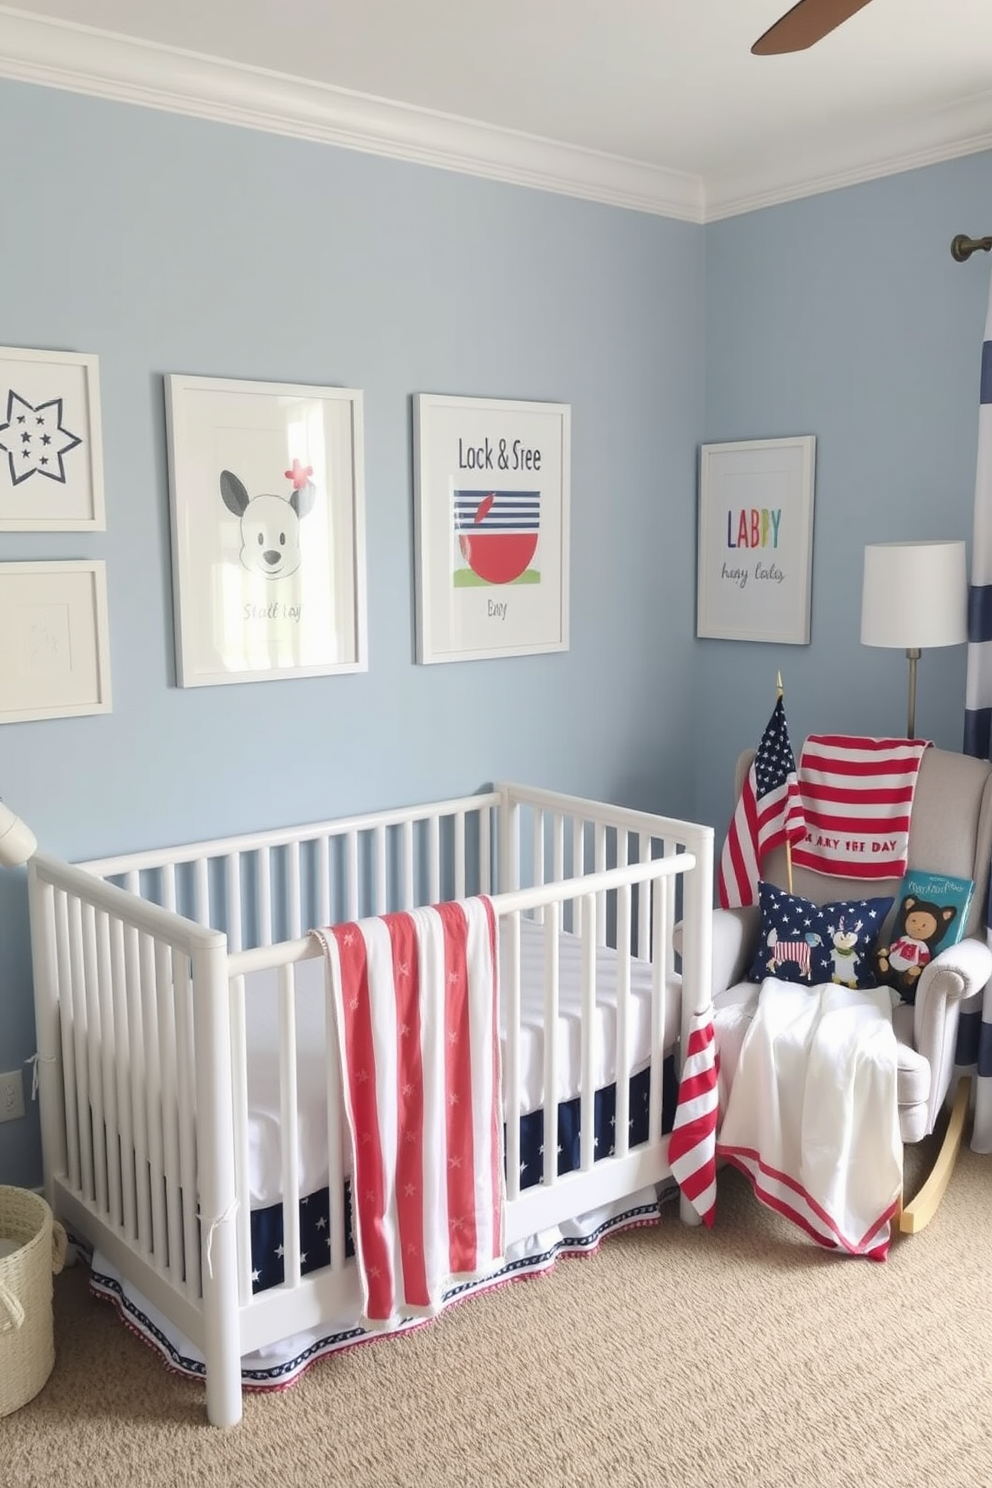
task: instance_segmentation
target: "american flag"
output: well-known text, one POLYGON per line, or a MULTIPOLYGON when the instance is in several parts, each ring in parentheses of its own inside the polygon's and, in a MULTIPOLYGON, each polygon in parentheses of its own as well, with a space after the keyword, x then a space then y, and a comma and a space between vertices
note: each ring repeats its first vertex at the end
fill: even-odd
POLYGON ((795 762, 785 715, 783 699, 780 695, 760 742, 744 783, 722 852, 718 875, 719 900, 723 909, 755 903, 762 861, 767 853, 786 842, 797 843, 807 834, 795 762))
POLYGON ((353 1226, 365 1304, 363 1325, 375 1327, 405 1316, 434 1316, 454 1279, 472 1280, 488 1273, 502 1252, 504 1179, 494 912, 489 898, 479 897, 340 925, 314 932, 325 949, 328 989, 341 1051, 345 1106, 353 1148, 353 1226))
POLYGON ((810 735, 801 752, 799 776, 807 828, 806 840, 793 853, 793 863, 823 873, 858 879, 888 879, 901 877, 906 868, 911 812, 920 763, 928 742, 920 740, 822 735, 810 735))
POLYGON ((681 1191, 708 1227, 712 1226, 715 1215, 716 1187, 715 1149, 718 1114, 718 1083, 719 1059, 716 1049, 711 1006, 694 1014, 691 1021, 680 1081, 677 1107, 669 1143, 669 1165, 681 1191))

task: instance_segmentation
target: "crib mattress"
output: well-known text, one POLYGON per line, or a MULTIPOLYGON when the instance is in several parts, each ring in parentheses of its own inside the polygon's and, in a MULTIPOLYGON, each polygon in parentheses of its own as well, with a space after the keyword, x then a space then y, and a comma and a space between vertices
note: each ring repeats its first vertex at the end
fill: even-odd
MULTIPOLYGON (((276 971, 265 971, 246 977, 245 990, 248 1067, 249 1140, 249 1185, 252 1209, 272 1204, 281 1198, 281 1127, 278 1061, 278 1004, 276 971)), ((300 1190, 305 1195, 325 1186, 328 1180, 326 1095, 325 970, 322 957, 297 965, 297 1018, 300 1190)), ((520 1045, 521 1091, 518 1118, 541 1108, 544 1100, 543 964, 544 928, 532 921, 521 919, 521 994, 522 1022, 520 1045)), ((559 941, 558 1101, 569 1101, 579 1093, 581 1037, 581 940, 563 931, 559 941)), ((598 1089, 615 1081, 616 982, 617 956, 609 947, 597 948, 596 1041, 595 1083, 598 1089)), ((651 998, 651 965, 635 958, 631 963, 630 1034, 632 1074, 643 1069, 650 1060, 651 998)), ((672 1050, 680 1034, 680 1001, 677 978, 673 980, 665 1000, 664 1050, 672 1050)), ((505 1059, 505 1027, 501 1018, 501 1035, 505 1059)))

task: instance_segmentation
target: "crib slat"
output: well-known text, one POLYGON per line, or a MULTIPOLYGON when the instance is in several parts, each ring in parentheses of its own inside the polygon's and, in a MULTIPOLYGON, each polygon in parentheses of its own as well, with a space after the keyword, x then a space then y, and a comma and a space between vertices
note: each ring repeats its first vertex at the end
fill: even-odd
MULTIPOLYGON (((601 823, 597 823, 595 829, 595 872, 604 872, 607 865, 607 828, 601 823)), ((606 945, 606 894, 601 890, 595 897, 595 910, 596 940, 599 945, 606 945)))
POLYGON ((342 1272, 346 1263, 345 1245, 346 1225, 344 1145, 345 1121, 341 1075, 341 1061, 338 1051, 338 1038, 332 992, 328 980, 325 993, 326 1065, 328 1177, 329 1200, 329 1233, 327 1238, 332 1272, 342 1272))
POLYGON ((110 976, 112 992, 113 1018, 116 1031, 116 1050, 115 1069, 120 1139, 121 1219, 126 1238, 132 1243, 138 1238, 136 1192, 134 1161, 134 1125, 132 1099, 132 1038, 128 1007, 123 923, 118 917, 108 918, 110 946, 110 976))
POLYGON ((614 1151, 617 1157, 626 1156, 629 1146, 630 1027, 629 1019, 631 975, 631 895, 629 886, 624 886, 618 891, 617 910, 616 1052, 615 1056, 616 1088, 614 1151))
POLYGON ((145 1039, 145 1105, 148 1136, 149 1176, 152 1221, 151 1250, 157 1269, 164 1272, 167 1264, 166 1206, 163 1119, 161 1085, 162 1081, 156 980, 155 943, 151 935, 141 932, 139 943, 140 974, 143 1024, 145 1039))
POLYGON ((112 1223, 119 1227, 122 1223, 121 1160, 116 1068, 123 1059, 114 1012, 110 964, 110 920, 104 911, 95 912, 95 963, 99 1009, 99 1050, 102 1062, 101 1077, 105 1126, 105 1143, 101 1143, 106 1163, 107 1205, 112 1223))
POLYGON ((330 838, 324 834, 316 842, 317 864, 317 899, 315 925, 326 926, 332 923, 330 857, 330 838))
POLYGON ((559 977, 560 944, 559 939, 560 905, 557 901, 548 906, 544 922, 544 1059, 543 1182, 549 1186, 557 1183, 559 1061, 558 1057, 559 977))
POLYGON ((229 949, 233 952, 241 951, 243 944, 242 909, 242 890, 241 873, 243 856, 239 851, 226 855, 224 866, 225 888, 226 928, 229 949))
POLYGON ((464 811, 458 811, 454 819, 454 830, 455 876, 454 895, 455 899, 460 900, 464 898, 466 890, 466 850, 465 833, 466 817, 464 811))
POLYGON ((281 1131, 284 1276, 286 1284, 294 1287, 300 1280, 299 1154, 295 982, 295 968, 291 965, 279 967, 279 1064, 281 1131))
POLYGON ((238 976, 231 979, 229 987, 231 1022, 231 1049, 234 1151, 235 1157, 236 1232, 240 1302, 243 1307, 252 1297, 252 1269, 250 1207, 248 1105, 247 1050, 245 991, 245 977, 238 976))
POLYGON ((93 1152, 90 1137, 90 1094, 87 1041, 88 1033, 88 1011, 83 946, 82 907, 78 898, 72 895, 69 899, 68 936, 72 983, 74 991, 72 1013, 74 1062, 76 1074, 76 1107, 77 1137, 80 1148, 80 1175, 82 1192, 88 1201, 94 1198, 93 1152))
POLYGON ((349 831, 346 835, 347 887, 347 918, 352 921, 358 920, 360 912, 359 891, 359 869, 358 836, 356 831, 349 831))
MULTIPOLYGON (((574 878, 582 877, 585 872, 585 825, 581 818, 573 817, 571 821, 572 854, 571 875, 574 878)), ((575 935, 582 935, 582 901, 580 897, 570 901, 569 910, 571 918, 570 928, 575 935)))
POLYGON ((174 994, 172 984, 172 957, 170 947, 163 942, 155 942, 156 995, 159 1035, 159 1051, 162 1068, 161 1118, 163 1131, 164 1162, 168 1243, 168 1268, 174 1283, 181 1286, 183 1279, 182 1253, 181 1179, 179 1153, 179 1119, 174 994))
POLYGON ((488 895, 491 891, 492 875, 492 820, 490 807, 483 807, 479 814, 479 893, 488 895))
POLYGON ((521 993, 521 938, 520 911, 514 911, 506 919, 505 939, 500 941, 507 952, 500 967, 501 994, 505 1031, 505 1059, 503 1071, 503 1107, 505 1115, 507 1152, 506 1165, 506 1187, 508 1200, 516 1199, 520 1192, 520 1120, 521 1110, 520 1087, 521 993))
POLYGON ((210 926, 211 922, 209 883, 209 867, 207 859, 201 856, 195 860, 194 869, 194 916, 197 922, 205 926, 210 926))
POLYGON ((429 903, 435 904, 441 900, 440 868, 440 824, 438 816, 432 816, 429 823, 429 903))
MULTIPOLYGON (((532 811, 532 882, 535 887, 545 883, 544 861, 544 812, 536 805, 532 811)), ((538 906, 533 912, 533 917, 536 923, 543 923, 545 916, 543 907, 538 906)))
POLYGON ((374 915, 384 915, 388 909, 387 848, 386 827, 381 823, 376 827, 374 836, 376 876, 375 901, 374 915))
POLYGON ((179 1122, 179 1166, 181 1190, 185 1290, 190 1298, 197 1299, 201 1291, 199 1231, 197 1209, 196 1128, 196 1100, 194 1066, 192 996, 189 959, 183 952, 172 951, 172 967, 175 992, 177 1087, 179 1122))
POLYGON ((583 920, 585 928, 582 939, 580 1128, 580 1166, 583 1172, 591 1171, 595 1158, 595 1075, 597 1044, 596 1009, 596 971, 597 943, 592 934, 592 928, 595 923, 595 903, 601 895, 584 895, 583 920))
POLYGON ((263 846, 258 851, 257 875, 258 887, 258 922, 256 929, 259 945, 266 946, 273 944, 271 880, 271 854, 268 846, 263 846))
POLYGON ((405 821, 402 827, 402 865, 401 908, 406 911, 412 910, 416 905, 415 892, 414 848, 413 822, 405 821))
POLYGON ((125 997, 128 1009, 130 1068, 130 1098, 133 1122, 137 1236, 141 1253, 147 1258, 152 1249, 152 1221, 148 1158, 147 1082, 145 1073, 147 1049, 144 1029, 138 931, 129 925, 123 931, 125 997))
POLYGON ((171 862, 163 866, 161 873, 162 884, 161 889, 161 905, 169 911, 176 911, 176 879, 175 864, 171 862))
MULTIPOLYGON (((648 960, 650 956, 650 902, 651 884, 646 881, 637 886, 637 913, 638 957, 643 960, 648 960)), ((637 862, 641 864, 649 862, 651 858, 651 839, 644 833, 637 834, 638 851, 637 862)))
POLYGON ((299 840, 294 840, 288 846, 287 878, 288 912, 288 934, 291 939, 298 939, 303 933, 301 895, 301 868, 300 845, 299 840))
POLYGON ((665 954, 668 932, 667 904, 664 884, 656 881, 653 887, 653 944, 652 979, 651 1057, 649 1081, 649 1111, 648 1142, 653 1145, 660 1140, 661 1126, 661 1108, 664 1030, 666 1021, 666 998, 667 992, 665 954))
POLYGON ((81 1181, 75 1049, 74 989, 69 941, 69 918, 67 894, 60 890, 55 893, 54 910, 57 973, 60 996, 60 1030, 63 1070, 67 1165, 70 1184, 74 1190, 79 1190, 81 1181))
POLYGON ((83 966, 85 981, 86 1019, 86 1057, 91 1117, 89 1128, 94 1180, 93 1197, 100 1214, 106 1214, 108 1208, 107 1149, 104 1113, 103 1072, 100 1053, 102 1040, 100 993, 97 971, 95 912, 91 904, 83 904, 82 911, 83 966))

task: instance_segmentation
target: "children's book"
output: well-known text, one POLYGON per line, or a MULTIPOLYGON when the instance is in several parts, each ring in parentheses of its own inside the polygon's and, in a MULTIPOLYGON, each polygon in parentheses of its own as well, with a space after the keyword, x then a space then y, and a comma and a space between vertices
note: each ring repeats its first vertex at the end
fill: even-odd
POLYGON ((904 1001, 914 1001, 917 981, 927 964, 942 950, 960 940, 964 934, 974 890, 973 880, 913 868, 903 876, 895 900, 895 918, 888 944, 877 947, 874 958, 876 973, 881 981, 897 989, 904 1001))

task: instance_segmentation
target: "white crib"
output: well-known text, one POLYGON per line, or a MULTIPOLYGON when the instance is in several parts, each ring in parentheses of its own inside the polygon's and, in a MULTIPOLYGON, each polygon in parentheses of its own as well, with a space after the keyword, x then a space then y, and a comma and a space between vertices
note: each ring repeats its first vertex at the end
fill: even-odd
POLYGON ((303 1274, 300 1240, 302 1092, 297 1079, 311 1035, 298 1028, 301 977, 320 950, 307 929, 478 893, 491 895, 499 929, 503 1102, 506 1124, 506 1244, 670 1178, 661 1119, 662 1070, 695 1008, 709 1001, 713 831, 708 827, 510 784, 485 793, 432 804, 71 866, 41 853, 30 862, 29 882, 46 1197, 68 1229, 94 1247, 204 1354, 207 1417, 218 1426, 241 1419, 241 1357, 275 1340, 360 1309, 357 1267, 345 1254, 348 1147, 334 1034, 320 1060, 324 1126, 320 1143, 329 1197, 329 1262, 303 1274), (250 1226, 254 1137, 248 1070, 249 1016, 260 1001, 273 1001, 277 1190, 282 1207, 284 1270, 280 1284, 253 1292, 250 1226), (541 938, 538 997, 544 1036, 537 1055, 543 1121, 557 1125, 559 1101, 574 1087, 580 1110, 579 1162, 574 1171, 559 1173, 553 1142, 545 1142, 541 1182, 525 1189, 520 1184, 520 1113, 533 1097, 525 1088, 535 1048, 522 967, 535 934, 541 938), (610 1156, 596 1153, 592 1106, 605 1069, 615 1079, 615 1141, 610 1156), (629 1144, 628 1084, 636 1066, 648 1071, 647 1140, 629 1144), (681 967, 675 965, 671 933, 677 914, 684 920, 681 967), (575 962, 578 991, 566 991, 561 968, 575 962), (646 1011, 635 993, 647 977, 646 1011))

